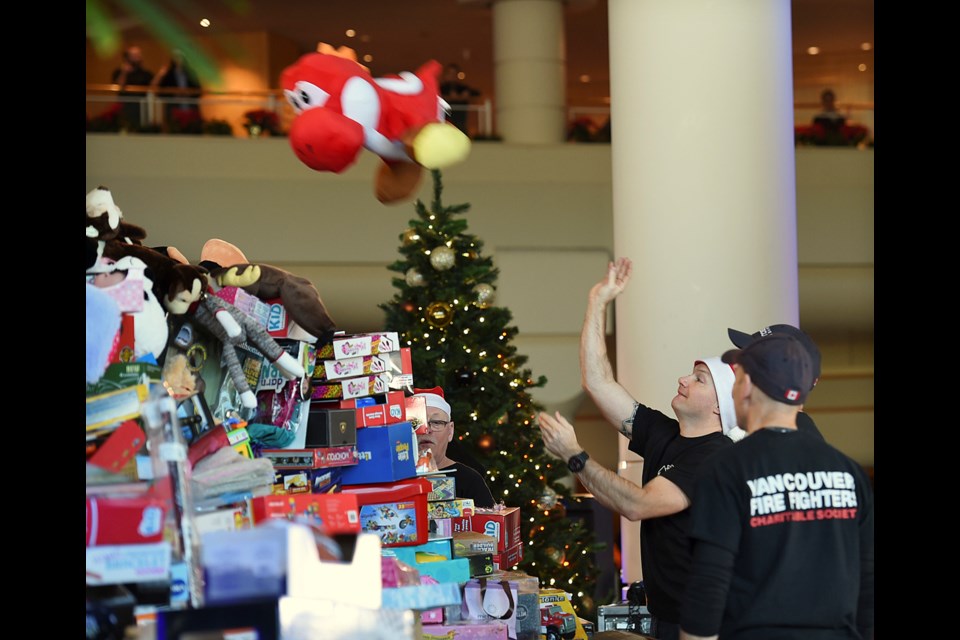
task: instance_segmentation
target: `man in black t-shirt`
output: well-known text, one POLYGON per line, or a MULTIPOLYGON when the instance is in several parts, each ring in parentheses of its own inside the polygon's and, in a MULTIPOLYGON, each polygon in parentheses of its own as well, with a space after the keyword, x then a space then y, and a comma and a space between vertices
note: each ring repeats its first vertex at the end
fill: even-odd
POLYGON ((474 507, 491 508, 495 505, 492 494, 482 475, 470 466, 447 457, 447 449, 454 436, 454 422, 451 418, 451 405, 445 401, 441 386, 429 389, 415 389, 414 397, 425 397, 427 420, 425 433, 418 435, 418 448, 421 456, 429 449, 439 471, 449 472, 454 475, 456 497, 474 499, 474 507))
POLYGON ((632 521, 643 520, 640 530, 641 560, 648 607, 654 619, 653 636, 661 640, 673 640, 679 637, 679 611, 691 558, 687 530, 694 479, 701 464, 709 455, 734 443, 730 436, 737 425, 731 395, 734 377, 732 368, 717 357, 695 361, 692 372, 678 379, 678 392, 670 403, 676 419, 639 403, 614 378, 605 343, 606 307, 626 288, 633 265, 629 259, 622 258, 608 265, 607 276, 591 289, 581 337, 581 375, 585 387, 608 422, 618 427, 620 433, 631 440, 628 448, 644 458, 641 487, 592 461, 578 443, 573 427, 560 415, 539 414, 539 423, 546 449, 562 459, 600 503, 632 521))
MULTIPOLYGON (((798 328, 788 324, 773 324, 751 334, 728 328, 727 332, 732 343, 741 349, 763 336, 773 334, 789 335, 795 338, 803 345, 811 360, 814 379, 810 391, 818 384, 821 374, 821 355, 819 349, 810 336, 798 328)), ((807 413, 803 412, 801 407, 796 419, 798 431, 824 441, 826 441, 814 422, 807 413)))
POLYGON ((682 608, 681 639, 769 640, 872 639, 874 631, 874 526, 873 495, 867 475, 859 464, 828 444, 797 432, 796 415, 814 383, 813 363, 805 347, 791 335, 772 333, 751 341, 744 349, 726 351, 721 360, 734 365, 736 378, 732 394, 739 425, 747 430, 746 438, 711 457, 702 468, 695 485, 690 531, 693 559, 682 608))

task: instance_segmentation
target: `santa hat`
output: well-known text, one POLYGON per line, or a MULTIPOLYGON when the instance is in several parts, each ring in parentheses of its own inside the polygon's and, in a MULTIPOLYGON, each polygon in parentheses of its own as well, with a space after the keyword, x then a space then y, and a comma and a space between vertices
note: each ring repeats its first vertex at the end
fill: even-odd
POLYGON ((427 407, 432 407, 440 409, 446 413, 448 417, 452 418, 451 405, 445 401, 442 388, 438 386, 437 387, 426 389, 420 389, 414 388, 414 393, 413 397, 421 397, 425 398, 425 403, 427 407))
POLYGON ((722 361, 720 357, 713 357, 698 360, 694 363, 701 363, 707 366, 713 379, 719 405, 721 426, 724 434, 736 442, 747 434, 737 426, 737 420, 732 395, 732 391, 735 379, 735 375, 732 367, 722 361))

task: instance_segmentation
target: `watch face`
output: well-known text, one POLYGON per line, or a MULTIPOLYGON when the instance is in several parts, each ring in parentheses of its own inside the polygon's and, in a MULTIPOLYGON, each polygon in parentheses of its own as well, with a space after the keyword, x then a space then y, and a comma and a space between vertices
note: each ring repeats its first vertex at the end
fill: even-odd
POLYGON ((585 451, 580 453, 574 456, 569 459, 567 465, 570 470, 575 473, 582 471, 585 465, 585 462, 588 457, 585 451))

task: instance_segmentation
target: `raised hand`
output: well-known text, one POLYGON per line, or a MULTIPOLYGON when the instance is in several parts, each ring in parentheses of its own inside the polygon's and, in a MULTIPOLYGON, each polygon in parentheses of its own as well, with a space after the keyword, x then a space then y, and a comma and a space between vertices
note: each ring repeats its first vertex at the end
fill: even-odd
POLYGON ((557 411, 554 416, 541 411, 538 415, 538 422, 545 448, 551 453, 565 461, 583 450, 578 443, 574 427, 557 411))
POLYGON ((591 289, 589 296, 591 302, 605 305, 617 297, 626 287, 629 281, 632 270, 632 261, 628 258, 622 257, 608 264, 606 276, 591 289))

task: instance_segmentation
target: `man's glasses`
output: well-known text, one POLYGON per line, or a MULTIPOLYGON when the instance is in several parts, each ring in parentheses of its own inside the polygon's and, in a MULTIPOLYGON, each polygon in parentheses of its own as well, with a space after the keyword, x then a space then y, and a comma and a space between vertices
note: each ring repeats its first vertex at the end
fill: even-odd
POLYGON ((453 421, 431 420, 427 422, 428 430, 434 432, 439 432, 453 421))

